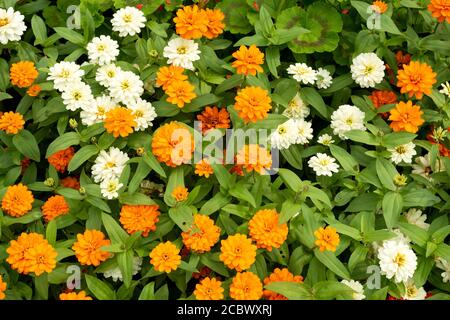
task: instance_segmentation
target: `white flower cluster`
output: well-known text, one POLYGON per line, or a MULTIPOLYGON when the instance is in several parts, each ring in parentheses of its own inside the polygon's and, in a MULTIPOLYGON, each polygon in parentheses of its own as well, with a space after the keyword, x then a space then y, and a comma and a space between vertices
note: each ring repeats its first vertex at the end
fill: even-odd
POLYGON ((7 9, 0 8, 0 43, 4 45, 11 41, 20 41, 21 37, 27 28, 24 22, 24 17, 19 11, 15 11, 11 7, 7 9))
POLYGON ((422 214, 422 210, 413 208, 412 208, 403 214, 409 224, 412 224, 417 226, 425 230, 429 230, 430 224, 426 223, 427 216, 426 214, 422 214))
POLYGON ((365 299, 366 296, 364 294, 364 289, 362 285, 359 281, 351 280, 341 280, 341 284, 342 283, 346 285, 353 290, 353 292, 352 296, 353 300, 361 300, 365 299))
POLYGON ((383 61, 374 53, 361 53, 353 59, 351 67, 351 72, 353 80, 362 88, 372 88, 383 81, 384 75, 385 65, 383 61))
POLYGON ((96 158, 95 163, 92 167, 92 174, 93 178, 96 183, 100 182, 100 188, 103 196, 108 199, 113 199, 118 197, 118 192, 123 186, 119 179, 126 164, 129 159, 128 155, 117 148, 111 147, 108 152, 102 150, 96 158))
POLYGON ((146 19, 142 11, 134 7, 129 6, 119 10, 115 12, 111 21, 113 27, 113 31, 118 32, 120 37, 133 36, 140 33, 141 29, 145 27, 146 19))
MULTIPOLYGON (((119 267, 114 267, 104 272, 103 274, 105 278, 111 278, 115 282, 119 281, 123 281, 123 276, 121 271, 119 267)), ((141 257, 135 257, 134 256, 133 261, 132 275, 136 275, 141 269, 142 264, 143 260, 141 257)))
POLYGON ((193 62, 200 59, 200 52, 198 44, 195 41, 181 38, 182 37, 175 37, 168 42, 166 46, 163 50, 163 56, 168 59, 167 63, 190 70, 194 71, 195 69, 193 62))
POLYGON ((301 83, 306 84, 316 85, 320 89, 326 89, 330 87, 332 83, 332 79, 331 75, 329 71, 323 68, 319 68, 315 70, 304 63, 296 63, 289 66, 287 70, 288 74, 292 75, 295 80, 301 83))
POLYGON ((338 109, 333 112, 331 116, 331 126, 334 134, 339 136, 343 140, 347 139, 345 133, 351 130, 361 130, 365 132, 366 128, 364 124, 365 113, 355 106, 349 105, 341 105, 338 109))
POLYGON ((443 278, 443 282, 446 283, 450 281, 450 263, 446 260, 440 257, 439 257, 435 259, 436 265, 436 267, 444 271, 444 272, 441 273, 441 277, 443 278))
POLYGON ((391 154, 391 160, 396 164, 398 164, 402 162, 402 161, 406 163, 411 163, 412 161, 412 157, 417 154, 414 143, 411 142, 406 144, 397 146, 397 147, 389 149, 388 150, 391 154))

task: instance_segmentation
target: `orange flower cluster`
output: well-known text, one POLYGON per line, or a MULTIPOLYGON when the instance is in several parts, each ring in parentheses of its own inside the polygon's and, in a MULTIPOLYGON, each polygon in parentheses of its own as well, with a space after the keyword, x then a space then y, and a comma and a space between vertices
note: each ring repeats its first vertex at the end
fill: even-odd
POLYGON ((251 272, 244 272, 242 273, 237 273, 233 279, 230 285, 230 297, 235 300, 258 300, 262 297, 263 293, 263 286, 261 281, 258 276, 251 272))
POLYGON ((183 242, 187 249, 192 250, 199 253, 209 252, 219 239, 221 229, 214 224, 214 220, 205 215, 199 214, 195 214, 194 219, 193 226, 187 231, 181 234, 183 242))
POLYGON ((423 94, 431 94, 432 87, 435 82, 436 84, 436 74, 428 64, 415 61, 411 61, 408 65, 404 65, 402 70, 398 70, 397 81, 398 79, 397 85, 400 89, 401 93, 407 93, 409 97, 415 96, 418 99, 422 99, 423 94))
POLYGON ((372 3, 372 5, 379 14, 382 14, 386 12, 388 8, 388 6, 385 2, 377 0, 372 3))
POLYGON ((194 151, 194 140, 192 135, 186 127, 178 122, 173 121, 163 125, 157 129, 154 133, 152 141, 152 152, 159 161, 162 162, 171 167, 175 167, 185 163, 189 163, 190 160, 194 151))
POLYGON ((248 49, 246 46, 240 46, 239 50, 233 53, 232 55, 236 60, 232 63, 232 67, 236 68, 236 74, 251 75, 255 76, 259 72, 263 72, 263 68, 261 66, 264 62, 264 55, 255 45, 251 45, 248 49))
POLYGON ((10 74, 11 84, 20 87, 18 88, 23 88, 30 87, 38 76, 39 74, 32 61, 20 61, 11 65, 10 74))
POLYGON ((38 96, 42 89, 40 85, 36 84, 30 86, 27 91, 26 93, 31 97, 35 97, 38 96))
POLYGON ((156 81, 157 86, 162 87, 164 91, 166 91, 171 83, 178 81, 184 81, 188 79, 188 77, 187 76, 183 74, 184 70, 183 68, 178 66, 172 65, 168 66, 164 66, 159 69, 156 75, 157 76, 156 81))
POLYGON ((60 180, 60 183, 63 187, 70 188, 77 190, 80 188, 80 184, 79 180, 76 177, 68 176, 60 180))
POLYGON ((156 224, 159 220, 159 216, 160 214, 158 205, 125 205, 121 207, 120 218, 121 223, 129 234, 132 234, 136 232, 142 231, 142 236, 147 237, 149 233, 156 230, 156 224))
POLYGON ((176 105, 180 108, 184 108, 185 104, 189 103, 196 98, 196 94, 194 91, 195 87, 187 80, 188 78, 184 73, 184 68, 177 66, 171 65, 169 66, 164 66, 159 69, 157 73, 156 84, 163 88, 168 97, 167 100, 168 102, 176 105))
POLYGON ((272 251, 272 248, 279 248, 283 244, 287 237, 288 233, 288 228, 287 223, 279 224, 279 213, 274 209, 264 209, 256 212, 255 214, 249 222, 249 235, 251 236, 252 240, 256 242, 258 248, 263 248, 272 251))
POLYGON ((154 267, 156 271, 169 273, 172 271, 176 270, 181 263, 181 257, 179 253, 181 251, 172 242, 168 241, 167 242, 158 244, 150 253, 149 255, 151 259, 150 262, 154 267))
POLYGON ((23 129, 25 122, 24 118, 23 118, 22 114, 15 112, 9 111, 11 112, 6 112, 1 115, 0 120, 0 131, 4 131, 8 134, 16 134, 23 129))
POLYGON ((214 172, 212 168, 207 159, 202 159, 196 164, 195 169, 195 174, 197 174, 199 176, 205 176, 205 178, 210 178, 208 177, 214 173, 214 172))
POLYGON ((239 117, 243 119, 246 124, 250 122, 255 122, 259 120, 267 118, 267 113, 272 109, 271 103, 272 101, 267 91, 259 87, 250 86, 240 90, 235 98, 235 103, 234 108, 238 113, 239 117))
POLYGON ((314 234, 316 238, 315 244, 319 247, 320 251, 324 251, 327 250, 335 252, 338 245, 339 245, 340 241, 339 235, 333 227, 329 226, 325 228, 322 227, 315 231, 314 234))
MULTIPOLYGON (((276 268, 269 277, 264 278, 264 285, 266 285, 275 282, 286 282, 303 283, 303 276, 295 276, 286 268, 280 269, 276 268)), ((264 290, 263 294, 266 299, 273 300, 287 300, 286 297, 270 290, 264 290)))
POLYGON ((87 295, 85 291, 81 290, 80 292, 76 293, 77 292, 62 293, 59 295, 59 299, 62 300, 93 300, 92 297, 88 296, 87 295))
POLYGON ((200 128, 203 134, 207 133, 213 129, 226 129, 230 127, 230 119, 228 111, 224 108, 219 109, 215 107, 206 107, 201 114, 197 115, 197 120, 201 121, 200 128))
POLYGON ((56 195, 51 197, 44 203, 44 204, 41 209, 44 217, 47 222, 50 221, 59 216, 64 215, 69 213, 70 209, 64 197, 60 195, 56 195))
POLYGON ((89 265, 98 266, 102 262, 106 260, 110 257, 110 252, 102 250, 102 247, 107 246, 111 244, 110 240, 105 239, 105 235, 101 231, 95 230, 87 230, 82 234, 77 234, 77 240, 72 247, 75 253, 77 259, 81 265, 89 265))
POLYGON ((5 297, 6 296, 4 292, 6 291, 7 285, 3 280, 2 276, 0 274, 0 300, 3 300, 5 297))
POLYGON ((104 121, 104 126, 107 132, 113 134, 114 138, 122 137, 126 137, 130 134, 134 132, 134 128, 137 124, 135 120, 135 116, 132 114, 132 110, 128 108, 118 106, 112 109, 106 113, 106 117, 104 121))
POLYGON ((224 293, 223 295, 224 290, 222 286, 222 282, 214 278, 206 277, 197 284, 194 291, 194 294, 197 300, 222 300, 224 297, 224 293))
POLYGON ((221 240, 221 253, 219 257, 222 262, 230 269, 234 269, 239 272, 248 269, 255 261, 257 248, 247 236, 242 234, 235 234, 230 236, 225 240, 221 240))
POLYGON ((260 174, 264 174, 266 170, 268 170, 271 168, 272 162, 270 151, 258 145, 253 144, 243 146, 236 156, 236 163, 244 168, 248 172, 254 171, 260 174))
POLYGON ((188 189, 181 185, 174 188, 171 194, 173 196, 177 202, 181 202, 187 200, 187 199, 189 195, 188 189))
POLYGON ((389 120, 391 120, 390 127, 396 132, 401 131, 405 131, 413 133, 417 132, 419 128, 424 122, 423 117, 422 119, 423 112, 421 111, 419 106, 413 105, 411 101, 405 102, 399 102, 394 109, 393 108, 390 112, 389 120))
POLYGON ((198 39, 204 36, 209 39, 213 39, 222 33, 225 26, 223 22, 225 15, 218 9, 206 9, 206 10, 199 8, 196 4, 191 6, 185 6, 177 11, 176 16, 173 20, 176 25, 176 33, 186 39, 198 39))
MULTIPOLYGON (((397 96, 393 91, 387 90, 376 90, 372 92, 372 94, 367 98, 369 98, 377 109, 387 104, 392 104, 397 102, 397 96)), ((387 118, 388 114, 388 113, 385 112, 381 113, 381 114, 383 118, 387 118)))
POLYGON ((69 147, 67 148, 59 151, 51 155, 48 159, 48 161, 57 171, 62 173, 65 172, 71 159, 73 158, 75 151, 73 147, 69 147))
POLYGON ((50 273, 55 268, 57 253, 56 251, 41 234, 35 233, 22 233, 16 240, 12 240, 6 251, 9 255, 6 260, 11 266, 11 268, 22 274, 34 273, 37 277, 45 272, 50 273))
POLYGON ((29 212, 32 208, 32 204, 34 201, 34 197, 31 191, 26 186, 21 183, 16 185, 8 186, 5 194, 2 199, 2 203, 1 207, 4 212, 9 215, 13 217, 20 217, 24 215, 29 212))
POLYGON ((439 22, 444 22, 444 19, 448 23, 450 23, 450 1, 446 0, 431 0, 428 6, 428 9, 431 13, 433 17, 437 18, 439 22))

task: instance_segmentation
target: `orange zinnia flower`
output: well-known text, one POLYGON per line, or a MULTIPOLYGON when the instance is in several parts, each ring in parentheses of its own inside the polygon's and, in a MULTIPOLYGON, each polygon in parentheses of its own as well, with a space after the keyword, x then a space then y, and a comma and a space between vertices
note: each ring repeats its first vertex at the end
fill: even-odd
POLYGON ((61 150, 51 155, 48 159, 48 161, 57 171, 62 173, 65 172, 69 163, 73 157, 75 152, 73 147, 68 147, 67 149, 61 150))
POLYGON ((101 249, 103 246, 107 246, 111 244, 111 240, 105 239, 103 232, 96 230, 87 230, 82 234, 77 234, 77 240, 72 247, 75 252, 76 257, 81 265, 89 265, 98 266, 102 262, 106 260, 110 257, 110 253, 101 249))
POLYGON ((6 297, 5 296, 4 292, 6 291, 7 285, 3 280, 2 276, 0 274, 0 300, 2 300, 6 297))
POLYGON ((38 72, 33 62, 29 61, 21 61, 16 63, 12 64, 10 71, 10 75, 11 83, 21 88, 30 87, 34 81, 38 76, 38 72))
POLYGON ((225 25, 223 22, 225 16, 221 10, 219 9, 206 9, 206 13, 208 20, 207 29, 208 30, 202 34, 209 39, 211 39, 215 38, 220 35, 223 31, 225 27, 225 25))
POLYGON ((34 97, 38 96, 41 91, 41 86, 39 84, 35 84, 35 85, 30 86, 26 92, 29 96, 34 97))
POLYGON ((322 227, 315 231, 314 234, 316 238, 315 245, 317 245, 321 251, 329 250, 334 252, 339 244, 340 240, 339 235, 333 227, 328 226, 325 228, 322 227))
POLYGON ((191 6, 185 6, 177 11, 176 16, 173 20, 175 23, 176 29, 176 33, 183 38, 188 39, 198 39, 202 37, 204 33, 208 32, 208 24, 209 20, 205 10, 200 9, 196 4, 191 6))
POLYGON ((181 234, 184 245, 190 250, 200 253, 208 252, 216 244, 219 239, 220 235, 220 228, 214 224, 214 221, 206 215, 199 214, 195 214, 193 226, 187 231, 181 234))
POLYGON ((205 135, 209 130, 221 128, 226 129, 230 127, 230 121, 229 114, 225 107, 220 109, 220 110, 216 107, 206 107, 202 113, 198 115, 197 114, 197 118, 200 122, 200 128, 205 135))
POLYGON ((197 284, 194 291, 194 294, 197 300, 221 300, 225 298, 223 294, 224 290, 222 286, 222 282, 214 278, 206 277, 197 284))
POLYGON ((205 178, 207 178, 214 173, 213 169, 209 163, 207 159, 203 159, 196 164, 194 173, 198 175, 199 176, 205 176, 205 178))
POLYGON ((407 93, 411 98, 414 94, 417 99, 422 99, 424 93, 428 95, 431 94, 432 87, 435 82, 436 84, 436 74, 428 64, 415 61, 411 61, 410 64, 403 66, 403 69, 398 71, 397 80, 397 86, 401 88, 401 93, 407 93))
POLYGON ((437 18, 439 22, 443 22, 445 19, 449 24, 450 22, 450 1, 448 0, 431 0, 430 4, 428 5, 428 9, 431 13, 433 17, 437 18))
POLYGON ((251 239, 247 238, 247 236, 242 234, 236 234, 231 236, 230 236, 225 240, 221 240, 221 250, 220 259, 228 268, 233 269, 240 272, 249 268, 255 261, 257 247, 253 245, 251 239))
POLYGON ((29 272, 33 272, 37 276, 38 276, 45 272, 50 273, 56 266, 56 261, 57 253, 55 249, 45 240, 40 243, 35 244, 24 253, 24 259, 28 260, 29 272))
MULTIPOLYGON (((377 109, 387 104, 392 104, 397 103, 397 97, 395 93, 391 91, 387 90, 377 90, 372 92, 372 94, 368 97, 372 102, 377 109)), ((382 113, 382 115, 385 119, 388 115, 388 113, 382 113)))
POLYGON ((243 146, 236 156, 236 161, 237 165, 241 165, 247 172, 255 171, 260 174, 264 174, 268 170, 271 168, 272 162, 270 151, 260 146, 255 144, 243 146))
POLYGON ((152 140, 152 152, 159 161, 164 163, 169 166, 174 167, 178 166, 184 163, 189 163, 192 157, 192 153, 194 152, 194 140, 192 135, 186 127, 175 121, 163 125, 155 131, 152 140))
POLYGON ((243 119, 246 124, 249 122, 255 122, 262 119, 267 118, 267 113, 272 109, 271 103, 272 101, 266 90, 259 87, 247 87, 241 90, 240 90, 235 98, 235 103, 234 107, 238 113, 239 117, 243 119))
POLYGON ((421 125, 424 123, 424 119, 421 117, 423 113, 419 106, 413 105, 411 101, 406 102, 399 102, 390 112, 389 120, 391 120, 390 127, 396 132, 401 131, 405 131, 413 133, 416 133, 421 125))
POLYGON ((245 272, 243 273, 237 273, 233 279, 230 285, 230 297, 235 300, 258 300, 262 297, 263 293, 263 286, 261 281, 258 276, 251 272, 245 272))
POLYGON ((22 114, 15 112, 10 111, 10 112, 3 113, 0 118, 0 130, 4 131, 8 134, 16 134, 23 129, 25 122, 23 117, 22 114))
POLYGON ((197 97, 194 91, 194 86, 187 81, 172 81, 168 86, 165 92, 168 95, 167 102, 177 105, 180 108, 184 108, 185 104, 189 103, 197 97))
MULTIPOLYGON (((286 282, 303 283, 303 276, 295 276, 286 268, 280 269, 276 268, 270 276, 264 279, 264 285, 266 285, 275 282, 286 282)), ((270 290, 263 290, 263 294, 266 299, 273 300, 288 300, 286 297, 270 290)))
POLYGON ((76 293, 77 292, 62 293, 59 295, 59 299, 62 300, 93 300, 92 297, 88 296, 87 296, 85 291, 81 290, 80 292, 76 293))
POLYGON ((382 1, 377 1, 379 0, 372 2, 372 6, 374 6, 376 8, 377 12, 381 14, 387 11, 388 7, 386 3, 382 1))
POLYGON ((171 194, 175 199, 178 202, 185 201, 188 197, 189 194, 188 189, 181 185, 174 188, 171 194))
POLYGON ((404 64, 409 64, 411 60, 411 55, 409 54, 405 54, 400 50, 396 52, 396 55, 395 55, 398 68, 398 69, 402 69, 404 64))
POLYGON ((80 185, 79 180, 75 177, 69 176, 60 180, 60 184, 64 187, 73 189, 77 190, 80 189, 80 185))
POLYGON ((160 214, 158 205, 123 205, 120 214, 120 221, 121 223, 129 234, 132 234, 139 231, 142 231, 142 236, 147 237, 150 231, 156 231, 156 224, 159 220, 159 216, 160 214))
POLYGON ((123 107, 117 107, 112 109, 106 113, 106 117, 104 122, 104 126, 107 132, 112 134, 116 138, 120 136, 122 137, 126 137, 134 131, 134 127, 136 127, 135 117, 130 109, 123 107))
POLYGON ((64 197, 60 195, 56 195, 51 197, 46 201, 42 207, 42 212, 46 221, 48 222, 48 221, 52 220, 57 217, 69 213, 70 209, 64 197))
POLYGON ((158 71, 157 74, 156 84, 161 87, 166 91, 168 87, 172 82, 177 81, 184 81, 188 79, 188 77, 187 76, 183 74, 184 70, 184 68, 178 66, 172 65, 168 66, 161 67, 158 71))
POLYGON ((24 215, 29 212, 32 208, 32 203, 34 202, 34 198, 32 192, 26 186, 21 183, 16 185, 8 186, 7 190, 2 200, 2 210, 9 215, 13 217, 20 217, 24 215))
POLYGON ((255 214, 249 222, 248 226, 249 228, 249 235, 251 236, 252 240, 256 242, 258 248, 264 248, 268 250, 268 251, 272 251, 272 248, 279 248, 283 244, 287 237, 288 232, 288 228, 287 223, 279 224, 279 213, 274 209, 264 209, 256 212, 255 214))
POLYGON ((236 73, 238 74, 251 75, 255 76, 257 72, 264 72, 261 66, 264 62, 264 54, 254 45, 252 45, 248 48, 242 45, 238 50, 231 55, 237 60, 232 63, 232 67, 237 68, 236 73))
POLYGON ((167 242, 158 244, 150 253, 149 255, 151 259, 150 262, 154 267, 156 271, 169 273, 172 271, 176 270, 181 263, 181 257, 179 254, 180 250, 172 242, 168 241, 167 242))

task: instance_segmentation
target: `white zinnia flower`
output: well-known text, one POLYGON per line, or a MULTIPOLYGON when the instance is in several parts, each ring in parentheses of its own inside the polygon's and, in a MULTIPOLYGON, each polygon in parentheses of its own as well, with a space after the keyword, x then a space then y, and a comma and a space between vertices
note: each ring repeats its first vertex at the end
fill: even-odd
POLYGON ((0 9, 0 43, 4 45, 11 41, 19 41, 22 35, 27 28, 24 22, 24 16, 18 11, 16 11, 11 7, 7 9, 0 9))
POLYGON ((370 88, 383 81, 384 75, 385 66, 383 61, 374 53, 362 53, 353 59, 351 67, 351 72, 353 80, 359 85, 363 88, 370 88))
POLYGON ((426 214, 422 214, 422 210, 412 208, 403 214, 410 225, 411 224, 415 225, 425 230, 429 230, 430 224, 426 223, 427 216, 426 214))
POLYGON ((113 31, 119 32, 119 37, 125 37, 128 35, 133 36, 140 33, 141 29, 145 27, 146 19, 142 11, 134 7, 127 7, 123 8, 114 13, 113 18, 111 21, 113 27, 113 31))
POLYGON ((364 124, 365 113, 355 106, 349 105, 341 105, 338 109, 333 112, 331 116, 331 127, 335 135, 339 135, 340 138, 345 140, 346 138, 345 133, 351 130, 359 130, 366 131, 364 124))
POLYGON ((447 80, 447 82, 441 84, 442 89, 439 92, 449 97, 450 97, 450 84, 447 80))
POLYGON ((118 192, 123 186, 123 184, 119 182, 119 178, 113 178, 111 179, 106 179, 101 182, 100 185, 101 194, 106 198, 110 200, 113 199, 118 198, 119 195, 118 192))
POLYGON ((285 149, 289 148, 291 144, 295 143, 297 131, 295 123, 293 120, 288 120, 278 126, 276 130, 269 136, 271 146, 277 149, 285 149))
POLYGON ((95 80, 101 85, 105 87, 109 88, 111 83, 118 75, 118 74, 122 72, 122 69, 114 64, 108 64, 110 65, 105 65, 98 68, 96 74, 95 80))
POLYGON ((339 165, 335 163, 335 159, 323 153, 317 153, 317 155, 310 158, 308 162, 309 167, 311 167, 315 172, 317 176, 325 175, 326 176, 332 176, 333 172, 338 172, 339 165))
POLYGON ((67 110, 74 111, 81 108, 86 108, 92 105, 94 98, 90 86, 85 83, 81 81, 72 83, 71 85, 66 86, 61 95, 64 104, 67 110))
POLYGON ((95 182, 99 182, 108 179, 116 178, 120 176, 129 158, 127 154, 121 151, 115 147, 111 147, 108 152, 102 150, 95 160, 95 163, 92 167, 92 174, 95 182))
POLYGON ((79 65, 73 62, 62 61, 55 64, 49 68, 49 73, 47 79, 53 81, 55 89, 61 91, 65 90, 67 86, 71 87, 74 83, 81 81, 81 77, 84 75, 84 71, 80 67, 79 65))
POLYGON ((112 98, 125 104, 131 104, 135 102, 144 92, 143 83, 139 76, 130 71, 120 71, 114 79, 112 79, 109 87, 110 93, 112 98))
POLYGON ((94 37, 91 41, 87 46, 88 55, 90 63, 95 64, 104 65, 109 64, 114 61, 119 54, 119 47, 118 42, 114 40, 109 36, 102 35, 98 37, 94 37))
POLYGON ((364 289, 361 283, 357 281, 353 280, 347 281, 349 280, 341 280, 341 282, 349 287, 354 291, 352 295, 353 296, 353 300, 361 300, 365 299, 364 290, 364 289))
POLYGON ((198 44, 192 40, 183 39, 180 36, 169 41, 167 45, 163 51, 163 56, 168 58, 168 64, 172 64, 189 70, 195 70, 192 62, 199 60, 200 58, 199 54, 201 53, 198 48, 198 44))
MULTIPOLYGON (((428 153, 427 155, 418 157, 415 158, 415 164, 412 165, 413 170, 412 171, 413 174, 417 174, 422 176, 430 180, 432 180, 431 179, 430 175, 434 172, 431 166, 430 154, 428 153)), ((436 172, 444 171, 445 170, 445 166, 442 160, 437 158, 435 166, 436 172)))
POLYGON ((450 281, 450 263, 448 263, 448 261, 440 257, 438 257, 435 259, 436 265, 436 267, 444 271, 444 272, 441 273, 442 280, 445 284, 446 283, 450 281))
MULTIPOLYGON (((118 266, 114 268, 112 268, 104 272, 103 274, 105 278, 111 278, 115 282, 119 281, 123 281, 123 276, 121 271, 119 267, 118 266)), ((136 275, 141 269, 141 267, 143 259, 140 257, 135 257, 134 256, 133 261, 132 275, 136 275)))
POLYGON ((332 83, 332 78, 329 71, 325 69, 321 68, 318 68, 317 73, 317 77, 316 84, 317 88, 322 89, 326 89, 330 87, 332 83))
POLYGON ((307 144, 313 137, 313 131, 311 122, 308 122, 302 119, 295 119, 297 120, 293 120, 296 127, 296 131, 295 142, 297 144, 307 144))
POLYGON ((297 64, 290 65, 287 70, 288 74, 294 75, 293 76, 293 78, 297 81, 304 84, 314 84, 314 83, 317 79, 317 71, 316 71, 304 63, 295 63, 297 64))
POLYGON ((136 124, 135 130, 138 131, 144 130, 150 126, 152 126, 152 122, 156 117, 157 115, 154 108, 151 103, 140 98, 134 103, 128 105, 128 109, 132 110, 132 113, 135 117, 136 124))
POLYGON ((327 134, 323 134, 318 138, 317 142, 325 146, 328 146, 334 143, 335 142, 331 136, 327 134))
POLYGON ((378 250, 378 257, 382 275, 383 273, 389 279, 394 278, 394 281, 398 283, 406 281, 413 276, 417 266, 417 258, 413 250, 404 242, 395 239, 384 241, 382 246, 378 250))
POLYGON ((88 106, 84 106, 82 111, 80 112, 80 116, 83 124, 89 126, 104 121, 106 117, 106 113, 115 107, 116 104, 114 102, 109 96, 102 95, 102 96, 95 98, 93 102, 88 106))
POLYGON ((405 300, 425 300, 427 294, 423 287, 417 288, 412 280, 408 280, 405 284, 405 290, 406 288, 405 294, 401 297, 405 300))
POLYGON ((310 113, 310 109, 309 108, 301 98, 299 93, 297 93, 294 98, 290 101, 287 107, 283 112, 283 115, 290 118, 297 119, 303 119, 307 117, 310 113))
POLYGON ((398 164, 402 162, 402 161, 406 163, 411 163, 412 161, 412 157, 417 154, 416 150, 415 149, 415 144, 411 142, 408 143, 403 145, 400 145, 394 148, 388 149, 389 152, 391 152, 391 160, 396 164, 398 164))

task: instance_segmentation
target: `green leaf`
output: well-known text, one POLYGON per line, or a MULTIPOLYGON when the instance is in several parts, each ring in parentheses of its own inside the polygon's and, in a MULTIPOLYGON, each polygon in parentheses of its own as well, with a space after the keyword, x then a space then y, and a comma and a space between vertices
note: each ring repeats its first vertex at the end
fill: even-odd
POLYGON ((133 254, 132 250, 128 250, 124 252, 122 252, 117 254, 117 261, 118 265, 123 277, 123 281, 126 288, 130 287, 132 279, 133 271, 133 254))
POLYGON ((325 251, 321 252, 319 249, 315 249, 314 254, 318 260, 334 273, 340 277, 348 280, 351 279, 350 275, 348 271, 339 259, 335 256, 333 252, 329 251, 325 251))
POLYGON ((281 281, 272 282, 264 286, 265 289, 273 291, 282 295, 290 300, 312 300, 313 298, 310 288, 306 284, 302 283, 287 282, 281 281))
POLYGON ((395 192, 389 192, 384 195, 382 203, 382 207, 384 219, 388 228, 392 228, 396 225, 401 212, 403 207, 403 201, 402 197, 399 193, 395 192))
POLYGON ((113 217, 106 213, 102 212, 101 216, 103 224, 107 232, 110 239, 115 243, 125 244, 126 241, 128 237, 128 235, 120 226, 113 217))
POLYGON ((351 130, 347 132, 346 131, 345 136, 351 140, 362 143, 375 146, 379 145, 378 141, 376 139, 373 135, 368 132, 360 130, 351 130))
POLYGON ((211 164, 211 166, 214 172, 214 174, 219 182, 221 186, 227 190, 230 186, 230 183, 232 176, 225 167, 221 164, 211 164))
POLYGON ((41 275, 34 278, 34 283, 36 291, 36 295, 41 299, 44 300, 48 300, 49 283, 48 282, 48 274, 46 273, 41 274, 41 275))
POLYGON ((299 213, 301 206, 302 205, 298 203, 294 203, 291 199, 287 199, 289 200, 284 201, 282 205, 279 221, 279 224, 282 224, 290 220, 295 214, 299 213))
POLYGON ((154 201, 148 196, 142 193, 135 193, 131 195, 127 194, 128 193, 124 193, 119 196, 119 199, 120 203, 124 204, 133 205, 154 205, 157 203, 154 201))
POLYGON ((435 252, 435 255, 441 257, 446 260, 449 261, 450 261, 450 246, 444 243, 439 243, 435 252))
POLYGON ((56 239, 57 233, 57 226, 55 218, 48 223, 48 224, 46 228, 46 239, 49 243, 50 245, 55 246, 56 239))
POLYGON ((155 282, 151 282, 144 286, 144 287, 139 296, 138 300, 155 300, 154 290, 155 286, 155 282))
POLYGON ((396 187, 394 183, 394 178, 398 173, 394 166, 393 167, 392 163, 387 160, 383 158, 377 158, 376 162, 376 166, 377 174, 380 180, 384 187, 390 190, 396 190, 396 187))
POLYGON ((61 150, 63 150, 69 147, 74 145, 78 145, 80 142, 80 137, 78 133, 74 132, 69 132, 60 136, 53 141, 48 147, 46 154, 46 158, 48 158, 55 153, 61 150))
POLYGON ((333 222, 329 225, 334 228, 335 228, 338 233, 346 235, 354 239, 355 240, 360 241, 362 238, 359 230, 357 229, 342 223, 338 222, 333 222))
POLYGON ((177 207, 171 208, 169 210, 169 216, 175 223, 178 227, 184 231, 187 231, 192 227, 193 223, 193 216, 192 211, 189 207, 185 206, 181 206, 177 207))
POLYGON ((385 146, 389 148, 393 148, 401 145, 409 143, 417 137, 417 136, 418 135, 407 132, 395 132, 384 135, 382 138, 382 144, 385 146))
POLYGON ((98 153, 98 148, 94 145, 86 145, 81 148, 81 149, 77 151, 69 163, 68 168, 69 171, 74 171, 90 158, 98 153))
POLYGON ((357 265, 358 264, 364 261, 365 261, 367 255, 369 251, 370 250, 366 247, 359 245, 353 250, 348 262, 348 267, 350 272, 353 273, 353 271, 357 265))
POLYGON ((86 283, 89 290, 98 300, 115 300, 115 292, 105 283, 93 276, 86 274, 85 275, 86 283))
POLYGON ((260 7, 259 14, 259 21, 261 26, 262 32, 265 37, 270 37, 274 28, 273 22, 271 17, 265 6, 264 5, 260 7))
POLYGON ((429 237, 427 231, 417 226, 412 224, 399 222, 397 224, 400 229, 407 237, 411 239, 411 241, 423 248, 425 248, 427 242, 429 237))
POLYGON ((187 113, 200 111, 202 107, 207 105, 214 104, 221 100, 222 98, 210 93, 203 95, 196 98, 190 103, 185 105, 181 110, 182 112, 187 113))
POLYGON ((250 191, 243 185, 241 184, 236 184, 234 187, 229 190, 229 194, 234 197, 247 202, 251 204, 255 209, 256 207, 256 203, 254 198, 250 191))
POLYGON ((381 30, 386 31, 386 32, 398 35, 402 35, 402 33, 398 28, 391 18, 387 15, 385 14, 381 14, 381 20, 380 22, 381 30))
POLYGON ((441 199, 433 194, 429 189, 408 189, 406 192, 402 193, 403 198, 404 202, 404 207, 431 207, 440 202, 441 202, 441 199))
POLYGON ((111 210, 107 203, 105 201, 98 197, 88 195, 85 199, 85 200, 93 206, 100 209, 101 210, 108 213, 111 213, 111 210))
POLYGON ((23 216, 17 218, 8 216, 3 216, 1 220, 1 224, 5 226, 9 226, 15 224, 27 224, 40 219, 42 216, 41 212, 37 211, 31 211, 31 212, 23 216))
POLYGON ((199 212, 203 213, 201 214, 209 215, 219 210, 231 201, 231 199, 222 193, 220 192, 218 193, 217 193, 210 199, 208 201, 204 203, 199 212))
POLYGON ((156 159, 153 154, 148 152, 149 153, 147 153, 143 155, 143 160, 156 172, 161 176, 165 178, 166 176, 166 174, 164 170, 156 159))
POLYGON ((352 299, 352 296, 354 292, 350 287, 343 283, 338 282, 334 281, 322 281, 315 284, 313 288, 315 294, 314 295, 316 299, 323 300, 330 300, 339 296, 344 296, 348 299, 352 299))
POLYGON ((323 203, 330 208, 332 208, 332 206, 329 198, 327 194, 322 190, 315 187, 311 185, 308 185, 305 193, 303 194, 307 197, 311 198, 312 201, 317 200, 323 203))
POLYGON ((79 33, 71 29, 64 27, 55 27, 54 29, 59 36, 65 39, 74 44, 83 46, 86 44, 85 41, 84 37, 79 33))
POLYGON ((329 117, 328 111, 326 106, 321 95, 313 88, 309 87, 305 87, 301 89, 300 94, 301 98, 307 103, 311 105, 323 118, 328 119, 329 117))
POLYGON ((336 158, 341 165, 344 170, 351 173, 355 174, 358 172, 359 168, 358 162, 350 155, 347 151, 340 147, 335 145, 330 145, 330 151, 332 155, 336 158))
POLYGON ((266 60, 269 70, 274 77, 278 78, 278 76, 277 67, 281 65, 280 58, 280 54, 279 47, 275 46, 268 46, 265 52, 266 56, 266 60))
POLYGON ((145 177, 150 173, 151 169, 146 162, 141 159, 139 159, 138 165, 134 175, 130 182, 128 186, 128 192, 132 194, 133 193, 139 188, 140 184, 145 177))
POLYGON ((36 140, 32 133, 26 130, 22 130, 13 136, 12 141, 17 150, 25 156, 33 160, 38 161, 40 160, 40 153, 38 145, 36 140))
POLYGON ((371 231, 364 233, 363 238, 364 242, 368 243, 380 241, 388 240, 396 237, 398 235, 396 233, 386 230, 373 230, 375 231, 371 231))
POLYGON ((287 186, 294 192, 298 192, 302 191, 303 187, 303 183, 301 180, 295 173, 288 169, 281 168, 278 173, 281 178, 286 185, 287 186))
POLYGON ((441 228, 440 228, 432 234, 431 239, 437 244, 438 244, 444 241, 450 233, 450 225, 448 225, 441 228))
POLYGON ((244 79, 244 76, 240 74, 236 74, 225 80, 223 82, 218 85, 215 91, 216 94, 220 94, 227 91, 231 89, 239 86, 243 83, 244 79))
POLYGON ((36 45, 43 44, 47 38, 47 30, 46 25, 44 21, 41 17, 37 15, 33 15, 31 22, 32 29, 36 39, 34 43, 34 45, 36 45))

